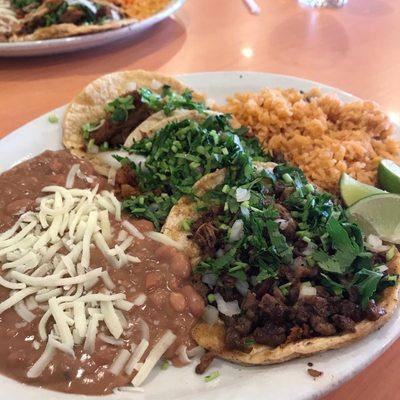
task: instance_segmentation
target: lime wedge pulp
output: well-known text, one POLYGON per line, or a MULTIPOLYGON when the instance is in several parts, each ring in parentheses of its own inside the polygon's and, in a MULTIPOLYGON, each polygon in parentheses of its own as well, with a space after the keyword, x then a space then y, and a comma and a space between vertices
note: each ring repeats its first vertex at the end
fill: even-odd
POLYGON ((366 235, 373 234, 379 237, 383 240, 394 243, 400 243, 400 195, 389 193, 385 193, 381 194, 377 194, 361 199, 346 210, 346 213, 350 221, 357 223, 363 230, 366 235))
POLYGON ((341 196, 346 205, 350 206, 359 200, 364 198, 376 194, 383 193, 385 192, 373 186, 359 182, 346 173, 343 173, 340 179, 339 183, 341 196))
POLYGON ((378 179, 381 186, 386 190, 392 193, 400 193, 400 166, 395 163, 391 160, 387 159, 384 159, 380 161, 378 169, 378 179))

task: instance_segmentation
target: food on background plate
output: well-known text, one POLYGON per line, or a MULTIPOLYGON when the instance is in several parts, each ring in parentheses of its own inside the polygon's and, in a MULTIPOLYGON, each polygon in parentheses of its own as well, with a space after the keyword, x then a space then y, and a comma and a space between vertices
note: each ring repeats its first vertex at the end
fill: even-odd
POLYGON ((393 137, 394 128, 389 119, 374 102, 360 101, 345 104, 332 94, 323 94, 316 88, 307 93, 294 89, 281 90, 275 89, 264 89, 256 93, 239 93, 229 98, 226 105, 220 107, 221 111, 231 113, 243 125, 248 127, 251 133, 258 137, 264 149, 301 168, 309 179, 320 187, 333 193, 338 193, 338 182, 343 172, 364 183, 377 185, 377 169, 380 159, 387 158, 400 163, 400 144, 393 137))
POLYGON ((0 7, 0 41, 29 41, 59 38, 83 35, 120 28, 129 25, 160 11, 168 5, 171 1, 138 0, 126 2, 99 0, 1 0, 0 7))
POLYGON ((124 8, 129 15, 133 18, 140 20, 150 17, 155 14, 164 9, 171 3, 171 0, 121 0, 121 2, 124 6, 124 8))
POLYGON ((190 283, 190 261, 176 248, 176 244, 155 232, 153 224, 144 220, 131 219, 121 211, 121 206, 103 177, 98 176, 91 165, 64 151, 46 152, 30 160, 25 161, 0 175, 0 184, 4 189, 0 198, 0 262, 1 266, 0 287, 0 355, 2 360, 0 372, 20 381, 59 391, 86 394, 105 394, 132 381, 133 386, 140 386, 160 358, 168 359, 176 365, 183 365, 188 361, 187 350, 196 347, 190 335, 191 329, 202 313, 205 304, 190 283))

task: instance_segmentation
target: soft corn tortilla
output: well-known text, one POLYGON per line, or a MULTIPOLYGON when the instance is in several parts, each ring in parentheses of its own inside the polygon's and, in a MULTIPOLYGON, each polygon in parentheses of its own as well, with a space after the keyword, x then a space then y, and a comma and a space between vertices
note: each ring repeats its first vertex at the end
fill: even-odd
MULTIPOLYGON (((153 91, 160 93, 163 85, 168 85, 176 92, 182 93, 188 88, 176 79, 153 72, 141 70, 129 71, 112 73, 101 77, 92 82, 87 86, 70 103, 65 114, 63 124, 63 143, 71 152, 79 157, 89 160, 94 166, 97 172, 107 177, 111 166, 95 154, 85 152, 85 145, 82 133, 82 126, 86 123, 98 121, 105 117, 106 113, 104 109, 106 104, 129 91, 145 87, 152 88, 153 91), (157 89, 153 88, 157 85, 157 89)), ((193 93, 193 98, 197 101, 203 101, 203 96, 197 93, 193 93)))
POLYGON ((11 42, 31 41, 53 39, 77 36, 86 35, 116 29, 136 23, 138 20, 131 18, 116 21, 112 21, 101 25, 97 24, 89 25, 81 25, 81 26, 70 23, 63 23, 36 29, 33 33, 25 35, 14 35, 8 40, 11 42))
MULTIPOLYGON (((386 288, 382 294, 378 303, 387 313, 376 321, 369 321, 365 320, 357 324, 356 332, 327 337, 318 337, 285 344, 275 348, 257 344, 252 347, 252 351, 248 353, 226 350, 225 345, 225 327, 223 323, 217 323, 212 326, 200 321, 194 328, 191 334, 198 344, 208 350, 216 352, 219 357, 243 365, 262 365, 280 363, 296 358, 309 356, 313 354, 329 350, 340 348, 360 339, 378 329, 390 319, 396 309, 398 300, 398 285, 386 288)), ((202 257, 200 249, 190 238, 190 234, 181 230, 182 222, 189 217, 193 221, 200 216, 194 209, 190 200, 182 197, 179 202, 173 207, 163 228, 163 233, 182 244, 185 253, 190 259, 193 267, 197 265, 202 257)), ((195 193, 200 196, 222 183, 225 177, 225 170, 219 170, 200 179, 195 186, 195 193)), ((395 257, 388 266, 390 273, 400 273, 400 257, 397 253, 395 257)), ((268 167, 267 164, 258 163, 258 167, 268 167)))

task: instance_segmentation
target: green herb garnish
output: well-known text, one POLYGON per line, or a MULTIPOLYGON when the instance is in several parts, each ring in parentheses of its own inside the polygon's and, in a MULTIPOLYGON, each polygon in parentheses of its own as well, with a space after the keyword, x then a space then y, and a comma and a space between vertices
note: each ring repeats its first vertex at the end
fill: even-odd
POLYGON ((134 98, 130 94, 126 96, 121 96, 110 102, 104 107, 106 111, 111 114, 111 120, 115 122, 122 122, 128 120, 129 111, 135 108, 134 103, 134 98))
MULTIPOLYGON (((236 174, 248 173, 252 164, 245 141, 239 136, 237 131, 230 126, 227 116, 217 115, 208 117, 202 122, 187 120, 171 123, 157 132, 150 138, 144 138, 126 150, 130 152, 146 156, 145 168, 132 162, 129 158, 116 157, 122 164, 131 166, 134 171, 142 193, 141 197, 142 205, 138 204, 138 199, 133 197, 124 201, 124 207, 134 216, 149 219, 156 225, 157 229, 163 224, 170 209, 183 195, 191 195, 193 184, 203 176, 220 168, 237 164, 236 174), (161 192, 162 195, 154 196, 153 191, 161 192)), ((184 222, 183 230, 190 230, 190 225, 184 222)))
POLYGON ((48 118, 49 123, 50 123, 54 124, 59 122, 59 121, 58 117, 54 115, 50 115, 48 118))
POLYGON ((157 111, 163 111, 166 116, 171 115, 174 110, 179 109, 189 109, 196 110, 199 112, 205 112, 205 107, 203 103, 195 102, 192 98, 192 94, 190 90, 185 90, 182 94, 172 91, 170 87, 166 85, 163 86, 162 94, 160 95, 154 92, 147 88, 142 88, 138 90, 141 96, 141 101, 149 106, 152 110, 157 111))
POLYGON ((210 374, 204 377, 204 381, 206 382, 210 382, 210 381, 214 380, 220 376, 220 375, 219 371, 215 371, 210 374))
POLYGON ((170 365, 168 361, 169 360, 164 360, 162 364, 161 365, 161 370, 165 370, 164 371, 168 369, 170 365))

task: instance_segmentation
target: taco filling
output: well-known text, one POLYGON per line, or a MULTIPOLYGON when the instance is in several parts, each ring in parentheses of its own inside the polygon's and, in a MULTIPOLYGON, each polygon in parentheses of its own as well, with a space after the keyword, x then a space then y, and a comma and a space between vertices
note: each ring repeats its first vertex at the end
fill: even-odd
POLYGON ((165 221, 171 208, 183 195, 191 193, 194 183, 205 175, 218 169, 230 165, 245 151, 265 159, 261 152, 257 140, 245 138, 247 130, 243 128, 235 129, 231 126, 229 117, 221 115, 206 115, 203 121, 198 122, 190 119, 170 123, 150 137, 145 137, 128 148, 129 153, 134 153, 145 157, 145 162, 136 163, 129 157, 116 157, 122 164, 116 175, 116 183, 121 189, 121 193, 125 200, 122 205, 133 216, 151 220, 159 230, 165 221))
MULTIPOLYGON (((108 22, 122 20, 126 15, 119 8, 110 3, 104 1, 78 0, 45 0, 34 12, 27 14, 23 20, 17 34, 22 35, 30 34, 39 28, 51 26, 57 24, 73 24, 78 26, 83 25, 100 25, 108 22)), ((33 7, 33 3, 29 3, 29 7, 33 7)))
POLYGON ((212 324, 220 318, 225 326, 225 349, 249 353, 254 343, 274 347, 307 338, 336 335, 355 331, 356 324, 363 320, 376 321, 385 314, 385 309, 378 305, 379 296, 385 288, 396 284, 397 276, 389 273, 387 264, 394 255, 394 248, 386 247, 367 249, 361 229, 348 221, 341 207, 329 194, 320 192, 306 180, 301 170, 285 165, 277 165, 273 168, 253 168, 250 157, 243 156, 237 164, 226 170, 223 182, 200 197, 194 197, 192 206, 198 213, 198 220, 186 220, 186 227, 190 227, 190 237, 202 251, 203 259, 196 267, 195 286, 207 302, 206 320, 212 324))
POLYGON ((172 90, 170 86, 164 84, 160 95, 147 88, 136 89, 128 92, 107 103, 104 109, 106 113, 105 117, 98 121, 87 123, 82 126, 82 134, 86 142, 86 146, 89 151, 98 150, 92 145, 100 146, 100 150, 105 150, 122 146, 132 131, 151 115, 159 111, 163 111, 165 116, 169 116, 175 109, 188 109, 197 110, 201 112, 205 110, 204 104, 193 101, 191 91, 187 90, 180 94, 172 90))

